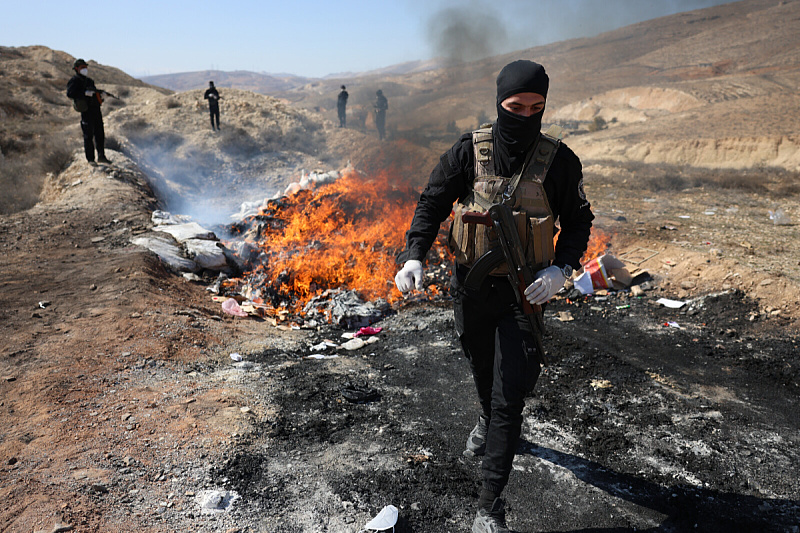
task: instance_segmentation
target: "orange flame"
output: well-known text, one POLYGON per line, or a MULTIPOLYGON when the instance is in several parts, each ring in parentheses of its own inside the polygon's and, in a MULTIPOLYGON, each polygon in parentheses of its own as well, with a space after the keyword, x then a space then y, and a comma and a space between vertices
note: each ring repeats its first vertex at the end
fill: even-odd
POLYGON ((593 226, 591 233, 587 249, 582 258, 582 263, 584 264, 592 260, 605 254, 610 246, 612 236, 593 226))
POLYGON ((409 226, 419 194, 408 187, 399 189, 394 183, 402 182, 384 171, 371 180, 353 170, 348 170, 335 182, 300 191, 293 196, 270 202, 261 209, 261 216, 269 219, 270 223, 262 228, 258 236, 250 237, 263 253, 261 267, 247 274, 250 297, 255 301, 269 298, 269 290, 280 293, 282 301, 291 300, 293 311, 298 311, 312 298, 328 289, 343 287, 358 291, 365 300, 384 298, 391 303, 401 297, 393 282, 398 267, 395 261, 396 254, 405 246, 405 229, 409 226))

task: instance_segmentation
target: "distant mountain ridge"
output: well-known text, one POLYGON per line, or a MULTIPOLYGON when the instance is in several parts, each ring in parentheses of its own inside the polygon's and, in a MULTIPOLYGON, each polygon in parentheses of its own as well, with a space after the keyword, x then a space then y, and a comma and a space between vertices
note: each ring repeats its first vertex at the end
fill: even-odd
POLYGON ((141 79, 147 83, 180 92, 207 87, 209 81, 213 81, 217 87, 233 87, 238 89, 247 90, 263 94, 269 94, 289 90, 307 84, 311 79, 289 74, 271 74, 248 71, 232 71, 207 70, 200 71, 177 73, 142 77, 141 79))
POLYGON ((184 91, 206 87, 209 81, 214 81, 217 87, 232 87, 270 95, 308 86, 312 87, 322 80, 338 80, 345 83, 347 79, 369 77, 398 76, 418 73, 442 68, 446 64, 444 59, 437 58, 429 60, 418 60, 401 63, 364 72, 343 72, 329 74, 321 78, 311 78, 285 73, 267 73, 263 72, 210 70, 175 73, 142 77, 141 80, 149 84, 177 91, 184 91))

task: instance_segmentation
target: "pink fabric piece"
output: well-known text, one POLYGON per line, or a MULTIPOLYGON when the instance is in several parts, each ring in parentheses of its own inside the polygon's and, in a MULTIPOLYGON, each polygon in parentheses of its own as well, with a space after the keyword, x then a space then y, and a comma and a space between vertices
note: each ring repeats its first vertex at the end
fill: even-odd
POLYGON ((222 308, 225 313, 235 316, 244 317, 248 315, 243 311, 234 298, 230 298, 222 303, 222 308))
POLYGON ((373 335, 378 333, 382 331, 382 327, 361 327, 354 335, 354 337, 357 337, 365 335, 373 335))

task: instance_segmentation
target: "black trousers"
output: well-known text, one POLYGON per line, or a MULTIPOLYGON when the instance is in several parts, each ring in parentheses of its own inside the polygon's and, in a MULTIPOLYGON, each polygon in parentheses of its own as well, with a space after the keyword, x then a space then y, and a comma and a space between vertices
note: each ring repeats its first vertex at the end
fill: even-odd
POLYGON ((457 278, 452 279, 455 325, 465 356, 469 361, 483 414, 490 419, 485 454, 482 463, 484 488, 499 494, 507 484, 521 431, 525 396, 535 387, 540 370, 532 329, 516 300, 514 289, 506 278, 489 276, 483 284, 479 295, 466 295, 457 278))
POLYGON ((383 140, 385 136, 385 127, 386 115, 385 111, 378 111, 375 117, 376 127, 378 131, 379 136, 379 140, 383 140))
POLYGON ((104 148, 104 143, 105 139, 104 132, 104 127, 101 110, 98 108, 92 108, 81 114, 81 128, 83 133, 85 154, 87 161, 91 162, 95 161, 95 148, 99 159, 105 159, 104 148))
POLYGON ((344 106, 338 106, 338 116, 340 123, 340 127, 346 127, 346 107, 344 106))
POLYGON ((220 112, 218 104, 217 106, 209 106, 210 117, 212 129, 219 129, 220 117, 220 112), (216 125, 214 124, 216 119, 216 125))

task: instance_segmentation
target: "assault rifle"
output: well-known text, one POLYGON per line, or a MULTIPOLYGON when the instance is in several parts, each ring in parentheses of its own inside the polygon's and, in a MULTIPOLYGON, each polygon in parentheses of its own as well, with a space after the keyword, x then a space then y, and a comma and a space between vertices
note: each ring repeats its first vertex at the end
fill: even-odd
POLYGON ((101 90, 100 89, 96 90, 97 93, 101 93, 102 95, 109 96, 115 99, 119 100, 119 97, 115 96, 115 95, 104 90, 101 90))
POLYGON ((531 326, 540 364, 547 365, 548 361, 544 353, 542 338, 544 330, 543 313, 540 305, 531 305, 524 295, 524 291, 535 279, 535 273, 528 263, 512 212, 510 207, 502 203, 492 205, 486 212, 466 212, 462 214, 462 222, 471 223, 494 227, 500 246, 492 249, 477 260, 468 273, 464 286, 469 290, 478 291, 485 278, 497 267, 506 262, 508 269, 508 278, 515 291, 516 298, 531 326))

